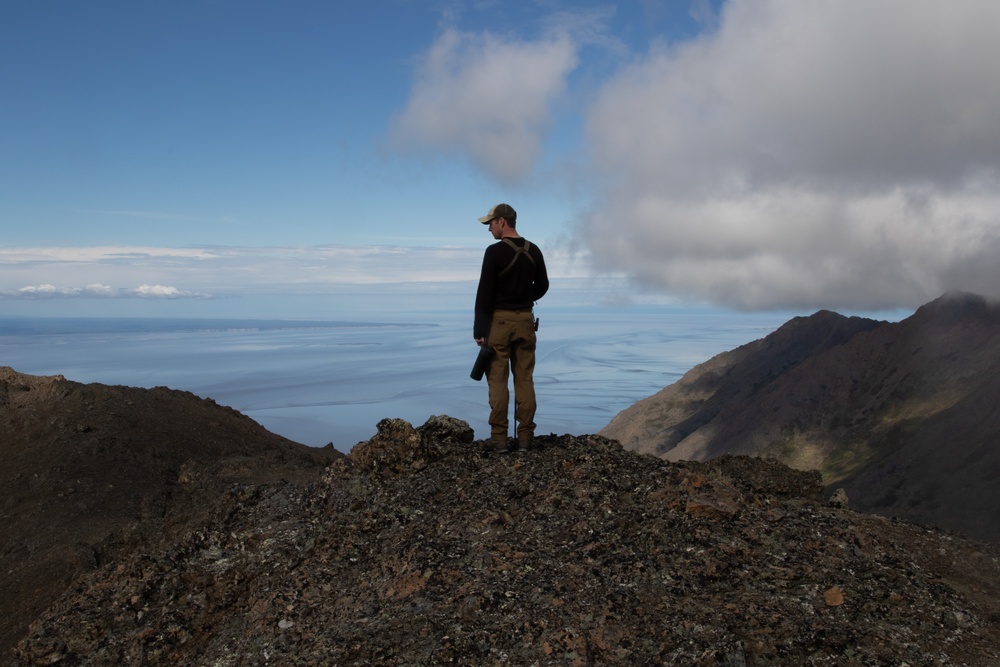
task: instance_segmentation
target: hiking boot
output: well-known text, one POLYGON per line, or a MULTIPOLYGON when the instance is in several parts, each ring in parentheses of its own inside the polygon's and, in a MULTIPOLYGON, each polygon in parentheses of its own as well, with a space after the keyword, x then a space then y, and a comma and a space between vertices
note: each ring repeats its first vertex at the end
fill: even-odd
POLYGON ((522 436, 518 438, 517 449, 519 451, 527 451, 533 448, 533 439, 530 435, 526 437, 522 436))
POLYGON ((502 440, 496 439, 492 440, 488 448, 488 451, 499 454, 510 452, 511 450, 509 439, 505 438, 502 440))

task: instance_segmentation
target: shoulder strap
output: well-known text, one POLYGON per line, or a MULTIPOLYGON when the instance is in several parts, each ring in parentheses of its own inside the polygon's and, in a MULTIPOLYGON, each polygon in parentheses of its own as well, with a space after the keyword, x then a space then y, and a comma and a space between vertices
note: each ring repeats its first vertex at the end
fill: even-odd
POLYGON ((523 255, 527 257, 534 266, 535 261, 529 251, 531 247, 530 241, 526 239, 523 247, 519 246, 509 238, 505 238, 502 240, 515 251, 515 254, 508 264, 504 266, 497 276, 502 277, 510 271, 520 256, 523 255))

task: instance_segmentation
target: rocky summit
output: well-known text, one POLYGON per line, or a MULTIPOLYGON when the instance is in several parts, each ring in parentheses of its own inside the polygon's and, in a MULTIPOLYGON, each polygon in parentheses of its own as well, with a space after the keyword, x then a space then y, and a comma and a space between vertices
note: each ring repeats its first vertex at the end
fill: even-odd
POLYGON ((283 482, 232 485, 201 521, 165 544, 134 549, 86 573, 34 622, 13 655, 16 665, 842 665, 1000 665, 1000 557, 995 546, 822 502, 819 474, 793 470, 772 460, 729 455, 705 462, 671 462, 625 450, 615 441, 599 436, 541 436, 532 451, 487 454, 466 423, 436 416, 418 429, 402 420, 382 420, 376 436, 330 464, 307 486, 283 482))

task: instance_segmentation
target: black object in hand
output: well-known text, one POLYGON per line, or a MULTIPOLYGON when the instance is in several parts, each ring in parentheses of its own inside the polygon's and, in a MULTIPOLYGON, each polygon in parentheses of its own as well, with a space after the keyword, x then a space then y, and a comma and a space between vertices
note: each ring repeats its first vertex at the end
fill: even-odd
POLYGON ((486 344, 480 346, 480 350, 470 374, 471 378, 477 381, 481 380, 489 365, 495 355, 495 349, 486 344))

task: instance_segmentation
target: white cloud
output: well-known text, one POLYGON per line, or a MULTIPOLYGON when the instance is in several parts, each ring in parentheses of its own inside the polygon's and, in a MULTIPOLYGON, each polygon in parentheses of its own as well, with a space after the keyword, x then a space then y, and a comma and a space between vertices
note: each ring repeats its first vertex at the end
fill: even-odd
POLYGON ((146 285, 144 284, 135 289, 133 293, 138 296, 145 297, 160 298, 164 297, 169 298, 176 298, 182 294, 177 288, 171 286, 155 285, 146 285))
POLYGON ((27 286, 23 287, 16 291, 23 296, 43 295, 52 295, 59 292, 56 287, 50 284, 41 284, 43 285, 27 286))
POLYGON ((179 248, 119 247, 0 248, 0 298, 74 297, 85 298, 196 298, 252 292, 322 293, 347 285, 464 281, 477 279, 483 250, 457 247, 422 248, 383 246, 359 247, 329 245, 300 247, 225 247, 179 248))
MULTIPOLYGON (((256 294, 316 295, 335 294, 360 287, 367 289, 403 285, 418 292, 460 286, 466 291, 479 277, 484 248, 322 245, 294 247, 242 247, 162 248, 134 247, 21 249, 0 247, 0 299, 84 298, 115 299, 204 299, 256 294)), ((550 277, 556 280, 585 279, 590 268, 586 253, 575 253, 557 244, 543 249, 550 277)))
POLYGON ((83 291, 88 294, 96 296, 114 296, 115 292, 115 289, 109 286, 98 283, 90 284, 85 287, 83 291))
POLYGON ((828 2, 793 0, 730 0, 722 9, 717 30, 683 45, 660 46, 606 84, 589 113, 588 133, 602 190, 595 199, 601 203, 585 224, 585 236, 599 269, 628 271, 642 283, 682 296, 742 307, 878 307, 916 305, 953 288, 996 294, 1000 277, 1000 129, 1000 80, 993 71, 1000 58, 1000 4, 969 0, 887 0, 828 2))
POLYGON ((502 182, 517 182, 529 173, 537 159, 543 136, 550 122, 550 108, 565 90, 565 78, 577 65, 576 47, 565 33, 554 33, 551 37, 531 42, 504 39, 488 33, 474 34, 448 29, 441 34, 424 57, 406 107, 393 123, 391 142, 400 149, 426 148, 466 156, 483 171, 502 182))
POLYGON ((211 298, 208 294, 178 290, 176 287, 159 285, 142 285, 136 288, 116 288, 101 284, 90 284, 83 287, 58 287, 48 283, 44 284, 24 286, 15 290, 0 291, 0 299, 22 299, 26 300, 68 298, 109 298, 113 299, 138 297, 143 298, 211 298))

